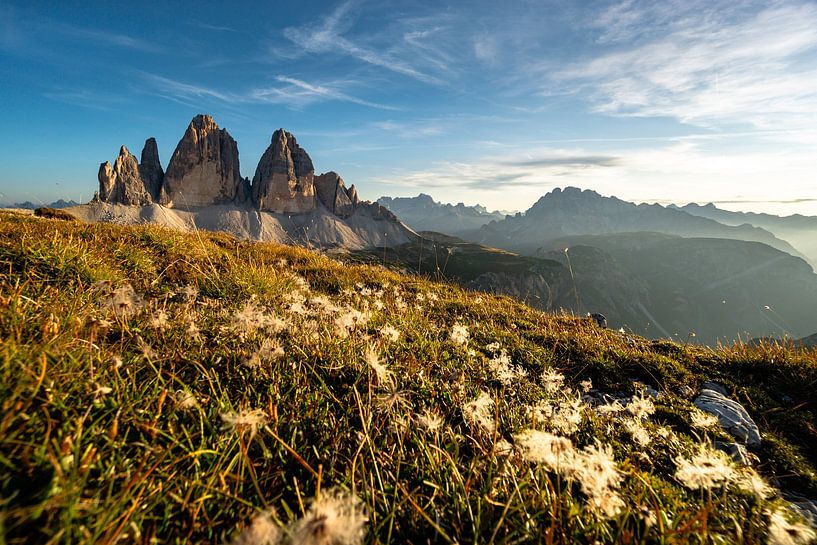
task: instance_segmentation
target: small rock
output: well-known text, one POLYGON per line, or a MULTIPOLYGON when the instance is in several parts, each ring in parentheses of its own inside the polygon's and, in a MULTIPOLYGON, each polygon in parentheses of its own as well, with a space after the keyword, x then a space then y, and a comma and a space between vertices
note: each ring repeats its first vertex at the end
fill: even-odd
POLYGON ((714 446, 718 449, 729 454, 734 462, 743 466, 751 466, 753 461, 753 456, 749 453, 744 445, 737 443, 730 443, 719 441, 715 441, 714 446))
POLYGON ((725 396, 723 387, 710 383, 705 383, 704 388, 699 396, 694 400, 694 404, 700 409, 706 412, 718 416, 721 427, 748 446, 757 447, 762 443, 758 427, 741 404, 725 396), (718 389, 707 387, 711 385, 718 389))

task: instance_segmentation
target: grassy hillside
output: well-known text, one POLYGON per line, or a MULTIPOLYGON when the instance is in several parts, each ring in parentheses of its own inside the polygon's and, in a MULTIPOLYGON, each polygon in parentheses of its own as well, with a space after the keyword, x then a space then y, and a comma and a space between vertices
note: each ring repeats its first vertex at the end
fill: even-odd
POLYGON ((2 213, 0 223, 0 331, 3 339, 0 372, 0 543, 278 543, 761 543, 806 543, 813 534, 788 508, 781 491, 817 498, 817 421, 813 390, 817 380, 817 355, 770 345, 712 350, 632 337, 594 327, 587 320, 541 313, 506 298, 481 295, 368 266, 347 264, 299 248, 241 242, 221 234, 185 234, 152 227, 92 225, 2 213), (754 417, 764 435, 755 470, 736 467, 705 444, 730 438, 693 408, 691 399, 706 379, 719 381, 754 417), (646 394, 644 384, 659 391, 657 399, 646 394))

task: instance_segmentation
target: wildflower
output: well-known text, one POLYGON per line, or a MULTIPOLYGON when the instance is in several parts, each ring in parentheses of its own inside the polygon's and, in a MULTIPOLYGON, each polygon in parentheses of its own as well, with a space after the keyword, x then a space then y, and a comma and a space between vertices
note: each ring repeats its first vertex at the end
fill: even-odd
POLYGON ((495 442, 494 447, 494 453, 498 456, 508 456, 512 454, 513 450, 513 445, 509 442, 504 439, 500 439, 495 442))
POLYGON ((368 520, 363 507, 357 498, 336 490, 329 490, 321 493, 320 498, 314 500, 303 518, 296 522, 289 531, 290 543, 294 545, 359 545, 365 537, 365 526, 368 520))
POLYGON ((469 333, 467 327, 461 324, 455 324, 452 328, 450 334, 450 340, 456 344, 462 345, 466 345, 468 341, 469 337, 469 333))
POLYGON ((675 475, 676 479, 689 489, 710 489, 727 483, 735 479, 735 472, 727 455, 720 451, 714 450, 702 444, 698 452, 690 459, 680 457, 676 458, 677 468, 675 475))
POLYGON ((400 336, 400 332, 395 328, 390 325, 386 324, 380 328, 378 332, 380 336, 388 341, 392 342, 396 342, 400 336))
POLYGON ((443 418, 438 413, 428 410, 427 409, 424 413, 416 416, 417 423, 428 432, 434 432, 439 430, 443 424, 443 418))
POLYGON ((737 479, 736 484, 742 490, 751 493, 760 498, 765 499, 772 495, 773 490, 763 478, 753 469, 748 467, 741 470, 737 479))
POLYGON ((394 300, 395 306, 395 308, 399 311, 404 311, 406 310, 408 306, 401 296, 397 295, 396 295, 394 300))
POLYGON ((653 414, 655 410, 655 407, 651 399, 642 395, 633 396, 626 407, 627 412, 637 419, 643 419, 653 414))
POLYGON ((640 420, 636 419, 626 419, 624 422, 624 428, 640 446, 647 446, 651 440, 649 433, 643 426, 640 420))
POLYGON ((247 301, 242 309, 233 313, 232 320, 230 326, 231 330, 239 335, 239 337, 244 338, 254 333, 266 323, 266 317, 263 311, 252 301, 247 301))
POLYGON ((219 414, 224 425, 224 429, 229 429, 241 434, 247 431, 253 436, 263 426, 269 421, 268 417, 261 409, 244 409, 238 412, 230 412, 219 414))
POLYGON ((719 424, 717 416, 705 412, 696 408, 690 413, 690 422, 693 427, 704 430, 711 429, 719 424))
POLYGON ((273 360, 278 359, 284 356, 285 352, 284 350, 276 340, 267 338, 262 343, 258 353, 263 360, 273 360))
POLYGON ((138 295, 130 284, 124 284, 110 293, 109 299, 105 302, 103 306, 108 309, 113 311, 114 315, 122 318, 134 315, 141 309, 143 302, 142 296, 138 295))
POLYGON ((254 352, 249 356, 244 356, 241 360, 241 364, 246 367, 253 370, 260 369, 262 366, 262 361, 259 352, 254 352))
POLYGON ((547 432, 532 429, 528 429, 514 436, 514 443, 524 459, 536 463, 542 464, 547 470, 559 473, 564 468, 572 468, 575 461, 576 452, 570 440, 547 432))
POLYGON ((373 345, 368 345, 364 354, 364 360, 373 371, 374 371, 377 385, 393 384, 394 379, 393 374, 384 364, 380 363, 378 354, 373 345))
POLYGON ((187 285, 180 289, 176 291, 176 295, 180 297, 184 302, 191 302, 195 301, 198 296, 199 292, 198 288, 193 285, 187 285))
POLYGON ((268 333, 273 334, 279 333, 285 329, 290 325, 288 321, 284 319, 280 318, 276 316, 267 316, 267 320, 265 329, 268 333))
POLYGON ((186 323, 185 334, 190 338, 194 340, 200 340, 201 338, 200 330, 195 321, 192 317, 186 318, 186 323))
POLYGON ((345 313, 335 318, 334 322, 336 333, 343 338, 346 337, 359 326, 367 323, 370 318, 368 314, 349 307, 345 313))
POLYGON ((375 398, 377 408, 381 411, 387 413, 402 413, 408 407, 409 403, 404 392, 398 390, 393 381, 384 383, 385 391, 375 398))
POLYGON ((592 389, 592 381, 589 379, 585 380, 580 382, 580 388, 583 393, 587 393, 591 391, 592 389))
POLYGON ((610 446, 591 445, 586 447, 579 458, 580 463, 574 469, 582 491, 588 498, 588 504, 591 509, 609 518, 619 513, 624 504, 615 491, 621 480, 621 475, 618 470, 612 454, 612 450, 610 446))
POLYGON ((789 522, 780 510, 771 511, 767 509, 766 513, 769 517, 769 526, 767 538, 769 545, 807 545, 817 539, 817 533, 811 528, 803 524, 789 522))
POLYGON ((545 369, 542 374, 541 378, 543 387, 547 393, 552 395, 558 392, 563 388, 564 376, 553 369, 545 369))
POLYGON ((467 424, 473 428, 491 434, 495 431, 496 427, 494 419, 494 401, 488 393, 484 392, 480 392, 478 398, 465 404, 462 409, 464 418, 467 424))
POLYGON ((149 360, 155 360, 158 358, 158 354, 156 352, 140 335, 136 335, 135 341, 136 339, 137 346, 143 357, 149 360))
POLYGON ((488 361, 488 365, 497 380, 506 385, 511 385, 517 380, 526 376, 525 370, 516 368, 511 365, 511 360, 506 351, 502 350, 500 354, 488 361))
POLYGON ((183 410, 187 410, 192 409, 198 407, 199 403, 195 396, 191 393, 187 391, 181 389, 176 391, 173 397, 174 401, 176 407, 183 410))
POLYGON ((550 420, 554 413, 554 407, 549 403, 541 401, 533 405, 528 406, 527 411, 528 416, 533 424, 546 422, 550 420))
POLYGON ((231 545, 277 545, 282 541, 283 535, 283 530, 274 522, 271 511, 267 510, 255 516, 250 523, 231 543, 231 545))
POLYGON ((596 412, 602 415, 611 415, 620 413, 625 410, 624 406, 617 400, 614 400, 612 403, 608 403, 596 406, 595 409, 596 412))
POLYGON ((500 349, 500 344, 497 342, 493 342, 485 346, 485 350, 494 353, 499 351, 500 349))
POLYGON ((164 330, 167 326, 169 317, 166 311, 162 309, 157 309, 157 311, 152 314, 149 319, 149 324, 152 328, 160 331, 164 330))
POLYGON ((554 429, 566 435, 572 435, 577 431, 582 420, 582 415, 584 406, 580 397, 569 401, 560 402, 553 413, 550 424, 554 429))
POLYGON ((328 297, 322 295, 313 297, 309 300, 309 304, 314 307, 315 307, 321 312, 325 314, 333 314, 341 311, 341 308, 331 302, 328 297))

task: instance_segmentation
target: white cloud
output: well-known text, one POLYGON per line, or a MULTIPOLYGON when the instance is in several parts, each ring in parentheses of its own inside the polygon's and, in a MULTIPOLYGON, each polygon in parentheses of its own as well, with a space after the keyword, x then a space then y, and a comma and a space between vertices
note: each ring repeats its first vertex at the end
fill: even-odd
POLYGON ((624 2, 613 10, 620 23, 611 26, 603 36, 606 41, 636 40, 616 50, 557 72, 552 79, 565 85, 578 85, 578 93, 587 94, 597 112, 618 115, 671 117, 687 123, 710 127, 742 124, 762 128, 805 128, 817 124, 817 58, 813 55, 817 50, 817 4, 779 3, 750 14, 732 9, 702 9, 693 12, 683 11, 674 19, 667 19, 666 10, 656 14, 633 2, 624 2), (668 30, 662 36, 640 39, 635 29, 649 24, 651 16, 668 30))
POLYGON ((467 68, 466 61, 474 59, 471 44, 471 29, 466 18, 471 11, 462 12, 451 8, 445 8, 418 16, 393 17, 390 8, 385 4, 373 8, 369 5, 366 12, 356 9, 358 2, 348 1, 341 4, 316 24, 285 28, 282 35, 293 44, 291 48, 282 48, 278 42, 269 49, 276 57, 292 59, 307 55, 335 55, 348 57, 366 66, 377 68, 435 86, 448 86, 453 78, 462 75, 467 68), (379 26, 356 25, 358 14, 364 19, 385 15, 379 26), (373 16, 372 11, 382 11, 373 16))
POLYGON ((389 110, 398 110, 396 107, 369 101, 356 97, 340 90, 347 82, 331 82, 320 84, 313 84, 290 76, 279 75, 274 79, 281 85, 256 88, 240 92, 223 91, 215 88, 188 83, 145 72, 140 75, 162 96, 179 101, 186 101, 206 99, 212 99, 232 104, 260 103, 279 104, 295 108, 301 108, 317 102, 332 101, 347 102, 378 109, 389 110))

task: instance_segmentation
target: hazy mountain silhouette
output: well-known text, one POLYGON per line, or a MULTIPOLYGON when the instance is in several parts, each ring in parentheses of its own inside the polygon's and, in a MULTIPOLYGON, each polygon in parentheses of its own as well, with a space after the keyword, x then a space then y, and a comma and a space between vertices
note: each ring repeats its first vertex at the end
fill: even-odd
POLYGON ((817 217, 800 215, 780 216, 763 213, 729 211, 718 208, 713 204, 701 205, 692 203, 681 207, 672 207, 690 214, 715 220, 726 225, 738 225, 747 224, 768 230, 778 237, 790 243, 799 251, 803 252, 813 265, 817 264, 817 217))
POLYGON ((500 212, 490 212, 482 206, 467 206, 462 203, 455 205, 441 203, 434 201, 432 197, 426 194, 421 194, 415 197, 382 197, 376 202, 385 207, 398 216, 404 223, 415 229, 439 232, 454 235, 462 235, 471 233, 491 221, 504 219, 505 215, 500 212))

